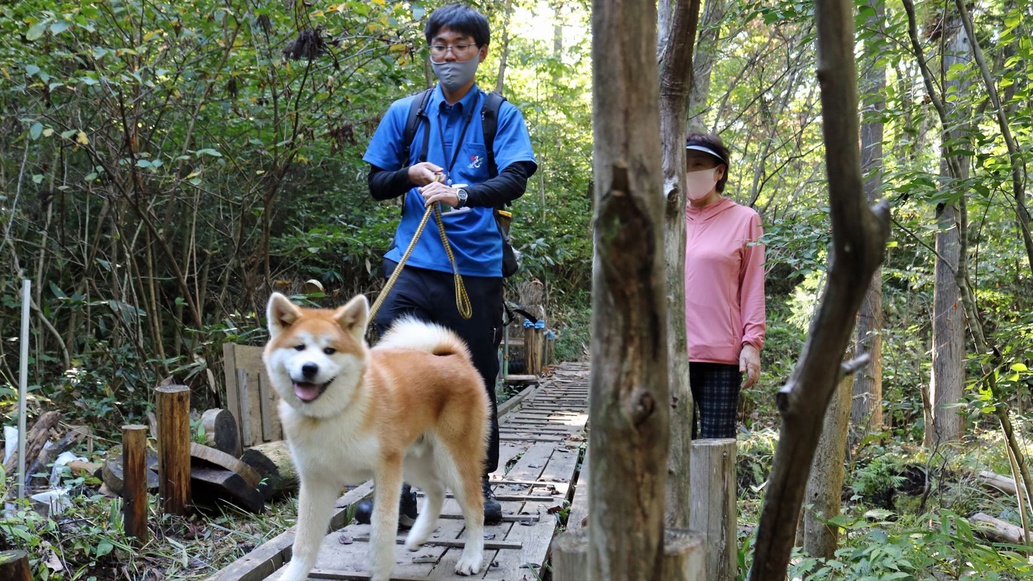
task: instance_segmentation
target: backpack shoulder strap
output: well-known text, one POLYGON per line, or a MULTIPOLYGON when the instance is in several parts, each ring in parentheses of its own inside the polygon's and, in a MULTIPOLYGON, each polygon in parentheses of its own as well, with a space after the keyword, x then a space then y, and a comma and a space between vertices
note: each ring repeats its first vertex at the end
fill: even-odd
MULTIPOLYGON (((414 140, 418 124, 422 120, 427 118, 425 111, 427 104, 434 89, 428 88, 420 93, 412 100, 404 130, 403 139, 404 146, 403 159, 403 164, 408 164, 411 153, 411 147, 414 140)), ((420 161, 425 161, 426 151, 426 146, 420 156, 420 161)))
POLYGON ((501 107, 506 98, 498 92, 493 91, 486 94, 486 98, 481 113, 481 119, 484 141, 487 157, 489 177, 495 177, 498 173, 498 169, 495 162, 494 151, 494 139, 497 132, 498 120, 498 114, 501 107))

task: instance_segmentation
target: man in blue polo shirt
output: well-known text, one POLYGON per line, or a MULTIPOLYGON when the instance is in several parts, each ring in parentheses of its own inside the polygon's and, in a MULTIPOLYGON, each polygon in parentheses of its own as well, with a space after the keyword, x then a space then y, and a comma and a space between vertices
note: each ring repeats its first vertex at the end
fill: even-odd
MULTIPOLYGON (((498 468, 499 438, 495 388, 503 314, 502 241, 493 212, 524 194, 527 182, 537 169, 528 131, 519 109, 504 101, 498 113, 493 152, 498 175, 491 177, 481 124, 481 112, 487 96, 475 83, 475 72, 487 55, 491 32, 485 16, 465 4, 452 4, 432 12, 425 29, 431 65, 439 81, 430 96, 411 144, 405 142, 405 127, 415 95, 393 102, 374 134, 363 158, 371 167, 368 179, 371 196, 380 201, 404 195, 402 217, 384 263, 385 275, 389 277, 412 240, 428 206, 440 203, 444 228, 472 307, 472 317, 466 320, 458 313, 453 269, 434 220, 429 222, 379 311, 374 324, 382 334, 398 316, 410 315, 454 329, 469 345, 474 364, 482 376, 492 404, 491 434, 483 483, 485 524, 501 523, 501 507, 492 492, 486 475, 498 468)), ((409 494, 403 491, 403 506, 409 494)))

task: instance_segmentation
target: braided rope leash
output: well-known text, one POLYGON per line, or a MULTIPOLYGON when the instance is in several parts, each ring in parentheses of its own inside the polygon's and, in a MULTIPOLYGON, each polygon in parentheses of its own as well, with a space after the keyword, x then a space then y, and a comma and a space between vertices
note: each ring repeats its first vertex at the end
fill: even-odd
POLYGON ((442 242, 450 261, 454 276, 456 293, 456 303, 457 309, 462 318, 469 319, 472 317, 472 306, 461 275, 459 272, 450 243, 446 235, 439 205, 435 203, 434 208, 434 213, 442 242))
POLYGON ((465 319, 470 319, 472 315, 472 307, 460 273, 459 273, 451 246, 446 236, 442 219, 439 204, 436 203, 428 207, 408 247, 395 268, 384 287, 371 308, 368 320, 373 322, 384 300, 399 277, 404 266, 413 251, 418 240, 424 231, 430 217, 433 213, 437 222, 442 242, 450 261, 455 279, 456 295, 456 306, 461 316, 465 319))

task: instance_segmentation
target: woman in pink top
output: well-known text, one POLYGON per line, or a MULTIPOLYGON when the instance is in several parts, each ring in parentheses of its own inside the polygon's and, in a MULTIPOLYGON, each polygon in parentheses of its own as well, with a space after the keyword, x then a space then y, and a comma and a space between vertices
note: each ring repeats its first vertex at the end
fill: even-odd
POLYGON ((687 173, 686 244, 685 268, 686 322, 690 368, 690 385, 695 405, 693 437, 697 434, 695 419, 698 414, 700 438, 735 438, 740 386, 747 388, 756 383, 760 373, 760 351, 763 346, 766 325, 764 275, 764 248, 759 241, 763 233, 760 217, 756 211, 722 196, 727 179, 729 152, 717 135, 691 133, 686 142, 687 173))

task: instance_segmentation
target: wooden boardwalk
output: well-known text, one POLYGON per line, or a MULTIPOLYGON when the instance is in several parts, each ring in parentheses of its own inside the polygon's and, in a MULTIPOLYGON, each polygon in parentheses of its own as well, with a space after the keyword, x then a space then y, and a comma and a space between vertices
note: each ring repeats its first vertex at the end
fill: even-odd
MULTIPOLYGON (((503 521, 499 525, 485 526, 485 562, 490 564, 476 579, 519 581, 540 579, 551 541, 556 531, 561 511, 572 504, 581 505, 584 498, 575 498, 572 482, 577 475, 588 415, 589 368, 587 363, 565 363, 558 366, 536 386, 531 386, 500 407, 500 467, 490 478, 503 509, 503 521)), ((325 537, 311 579, 364 580, 369 578, 367 549, 370 526, 344 522, 350 506, 372 494, 372 483, 367 483, 340 497, 331 523, 332 532, 325 537)), ((393 580, 472 579, 455 575, 453 569, 462 548, 463 524, 458 505, 449 497, 445 504, 439 527, 421 550, 411 553, 403 549, 404 534, 399 535, 393 580)), ((295 531, 290 529, 213 576, 213 580, 230 581, 280 580, 279 569, 289 557, 295 531)))

